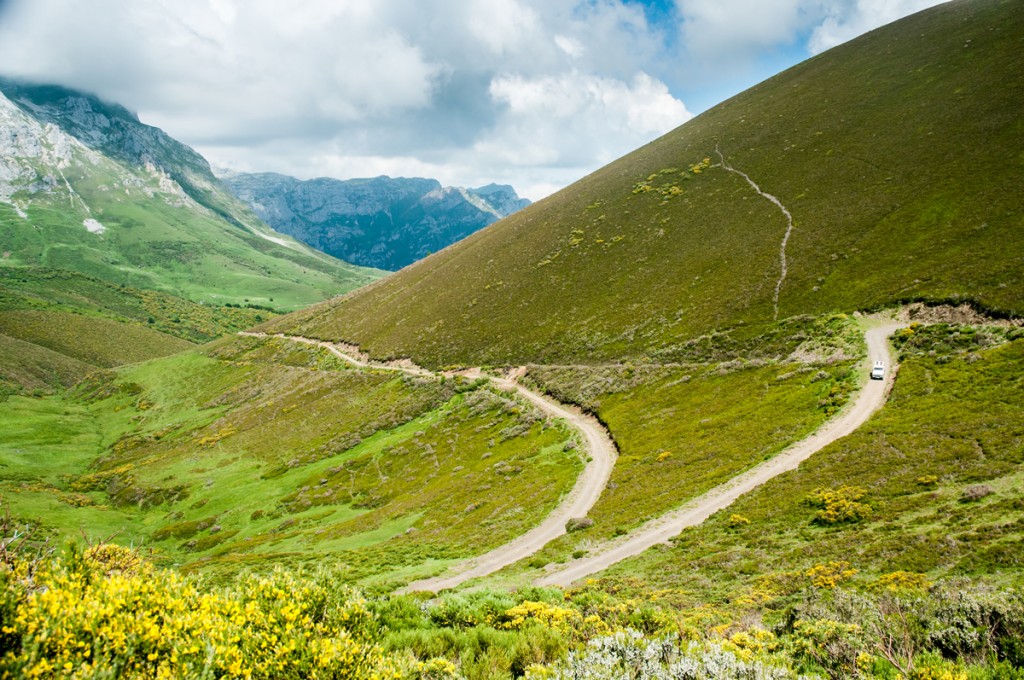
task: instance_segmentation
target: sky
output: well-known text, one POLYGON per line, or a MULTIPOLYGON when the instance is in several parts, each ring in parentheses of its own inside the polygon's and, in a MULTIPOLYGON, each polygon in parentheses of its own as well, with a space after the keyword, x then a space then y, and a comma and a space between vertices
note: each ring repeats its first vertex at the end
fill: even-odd
POLYGON ((278 172, 299 177, 433 177, 448 185, 474 187, 493 182, 512 185, 523 197, 540 199, 676 127, 708 108, 788 67, 876 27, 940 2, 929 0, 91 0, 0 0, 0 74, 85 90, 137 112, 142 122, 159 127, 204 155, 215 167, 248 172, 278 172))

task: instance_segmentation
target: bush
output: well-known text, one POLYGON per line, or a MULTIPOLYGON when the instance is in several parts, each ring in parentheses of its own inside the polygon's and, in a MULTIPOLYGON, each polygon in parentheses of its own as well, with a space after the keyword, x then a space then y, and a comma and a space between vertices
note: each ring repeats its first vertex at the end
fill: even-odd
POLYGON ((647 638, 635 631, 627 630, 592 640, 585 649, 570 653, 568 658, 549 668, 530 667, 526 673, 527 680, 617 680, 621 678, 634 678, 638 680, 667 680, 681 678, 714 678, 723 680, 756 678, 766 680, 778 680, 798 677, 795 672, 762 659, 743 658, 717 644, 690 642, 684 646, 674 637, 647 638))
POLYGON ((0 677, 49 677, 58 674, 79 677, 149 677, 162 678, 249 677, 372 678, 395 672, 374 641, 379 631, 360 597, 346 588, 336 588, 324 577, 300 578, 278 570, 265 577, 245 577, 229 588, 204 593, 193 580, 153 567, 125 548, 98 545, 83 553, 73 548, 64 559, 48 561, 38 569, 33 580, 18 578, 19 565, 0 567, 0 581, 5 591, 3 610, 15 603, 16 615, 3 621, 4 640, 0 653, 0 677))
POLYGON ((973 485, 965 488, 961 496, 961 502, 976 502, 994 493, 991 487, 987 485, 973 485))
POLYGON ((941 593, 941 600, 931 623, 928 637, 930 645, 946 657, 977 662, 992 658, 1008 662, 1018 667, 1024 667, 1024 601, 1021 592, 972 588, 941 593))
POLYGON ((565 527, 567 533, 571 533, 589 528, 594 525, 594 520, 588 517, 582 517, 578 518, 572 518, 567 521, 565 527))
POLYGON ((870 516, 872 511, 870 505, 858 501, 866 495, 866 491, 860 487, 844 486, 834 489, 817 489, 808 496, 806 500, 809 505, 819 509, 814 518, 814 523, 828 525, 842 523, 850 523, 860 521, 870 516))
POLYGON ((727 522, 727 523, 730 528, 736 528, 750 524, 750 520, 742 515, 736 514, 731 514, 727 522))

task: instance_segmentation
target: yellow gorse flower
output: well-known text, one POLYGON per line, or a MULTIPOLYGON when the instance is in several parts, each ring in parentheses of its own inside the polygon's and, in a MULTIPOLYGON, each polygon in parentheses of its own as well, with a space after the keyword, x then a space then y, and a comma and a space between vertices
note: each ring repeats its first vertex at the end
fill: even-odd
POLYGON ((121 668, 120 678, 185 678, 210 676, 240 678, 300 677, 361 679, 395 677, 395 667, 373 641, 373 617, 362 600, 347 591, 296 577, 279 569, 264 577, 247 576, 232 587, 203 592, 195 581, 175 573, 154 568, 133 551, 115 546, 96 546, 76 558, 42 564, 32 579, 20 578, 9 567, 0 567, 0 588, 6 588, 8 601, 18 602, 13 619, 3 622, 3 633, 21 642, 0 657, 0 677, 19 676, 38 678, 91 676, 101 669, 121 668))

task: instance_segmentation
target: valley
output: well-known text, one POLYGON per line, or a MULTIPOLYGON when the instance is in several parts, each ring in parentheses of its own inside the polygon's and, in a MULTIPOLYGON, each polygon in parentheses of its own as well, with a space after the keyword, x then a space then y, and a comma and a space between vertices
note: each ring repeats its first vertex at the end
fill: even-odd
POLYGON ((1012 680, 1024 676, 1024 229, 1023 16, 1018 0, 953 0, 852 39, 748 89, 544 199, 523 207, 500 186, 451 191, 432 180, 302 181, 282 175, 235 175, 236 199, 202 156, 116 105, 62 87, 0 82, 0 384, 0 677, 315 677, 407 680, 741 678, 874 678, 888 680, 1012 680), (476 190, 517 209, 430 255, 401 235, 426 200, 481 207, 476 190), (294 240, 336 237, 380 222, 395 227, 389 248, 347 243, 394 273, 351 265, 294 240), (281 235, 259 219, 261 209, 281 215, 297 233, 281 235))

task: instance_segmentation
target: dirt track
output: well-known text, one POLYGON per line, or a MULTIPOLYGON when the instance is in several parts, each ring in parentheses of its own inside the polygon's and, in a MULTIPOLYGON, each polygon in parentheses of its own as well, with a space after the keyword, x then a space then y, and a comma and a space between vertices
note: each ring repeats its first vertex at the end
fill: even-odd
POLYGON ((582 578, 603 570, 620 561, 636 555, 657 544, 666 542, 685 528, 699 524, 711 515, 777 475, 793 469, 823 447, 854 431, 884 404, 893 379, 893 361, 886 339, 903 324, 888 322, 865 332, 869 365, 877 361, 884 361, 887 368, 885 381, 869 380, 859 392, 855 400, 835 418, 827 422, 812 434, 770 459, 720 485, 673 511, 646 523, 622 539, 611 541, 592 550, 595 554, 574 561, 551 571, 535 581, 538 585, 567 586, 582 578))
MULTIPOLYGON (((887 322, 867 331, 868 364, 883 360, 888 368, 885 381, 868 381, 851 404, 815 432, 772 458, 714 488, 677 509, 648 522, 621 539, 614 540, 593 549, 594 554, 555 569, 536 580, 537 585, 567 585, 670 539, 686 527, 699 524, 711 515, 777 475, 793 469, 820 449, 855 430, 883 405, 893 380, 893 363, 886 339, 903 323, 887 322)), ((400 592, 425 591, 437 592, 454 587, 470 579, 486 575, 538 552, 544 545, 565 533, 565 524, 571 518, 585 516, 603 492, 614 466, 617 455, 614 443, 605 429, 596 419, 530 390, 517 382, 517 371, 504 378, 487 376, 498 388, 515 392, 550 416, 564 420, 582 434, 586 445, 587 463, 572 490, 542 523, 521 536, 480 556, 463 561, 449 569, 449 573, 407 584, 400 592)), ((359 367, 392 370, 414 375, 435 375, 429 371, 408 362, 372 362, 356 348, 303 337, 244 332, 239 335, 258 337, 275 337, 326 348, 337 356, 359 367)), ((472 378, 483 376, 477 368, 461 373, 472 378)))
MULTIPOLYGON (((594 417, 584 414, 575 408, 560 404, 523 386, 516 381, 516 372, 505 378, 484 376, 476 368, 461 373, 469 377, 487 377, 500 389, 514 391, 548 415, 566 422, 580 433, 584 439, 586 464, 571 491, 545 519, 542 523, 526 533, 487 553, 461 562, 450 570, 449 574, 410 583, 400 592, 421 591, 438 591, 456 586, 472 578, 483 576, 538 552, 547 543, 565 533, 565 523, 572 518, 585 516, 601 495, 613 469, 617 455, 614 443, 605 429, 594 417)), ((243 332, 239 335, 254 337, 274 337, 325 348, 337 356, 359 367, 392 370, 414 375, 433 375, 430 371, 406 362, 393 362, 385 363, 369 361, 355 348, 345 346, 344 351, 336 344, 309 338, 279 334, 271 336, 264 333, 243 332)))
POLYGON ((486 575, 536 553, 549 542, 566 533, 565 524, 571 518, 585 516, 601 495, 613 469, 617 454, 614 444, 603 426, 594 418, 569 407, 554 402, 509 379, 491 379, 502 389, 513 390, 547 414, 566 421, 583 435, 589 460, 569 494, 542 523, 519 537, 482 555, 463 562, 453 573, 410 583, 398 592, 425 591, 438 592, 458 585, 470 579, 486 575))

